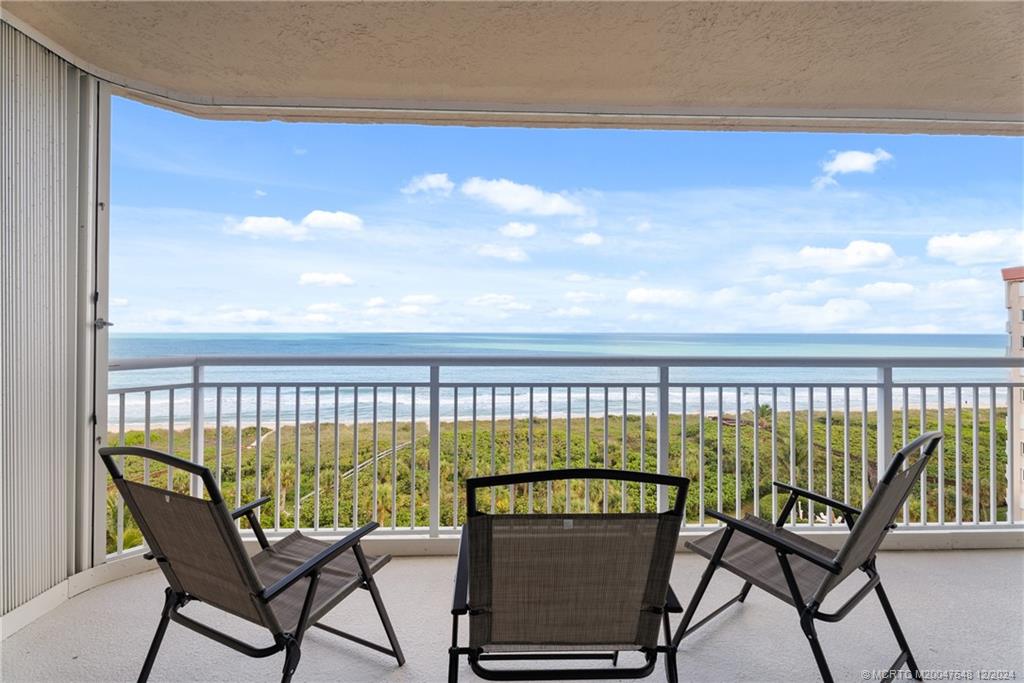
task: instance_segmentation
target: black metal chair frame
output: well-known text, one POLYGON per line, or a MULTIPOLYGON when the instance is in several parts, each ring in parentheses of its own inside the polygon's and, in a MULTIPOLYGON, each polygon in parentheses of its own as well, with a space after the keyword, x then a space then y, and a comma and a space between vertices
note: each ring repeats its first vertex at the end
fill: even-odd
MULTIPOLYGON (((378 523, 371 521, 321 551, 253 597, 266 606, 299 580, 309 580, 296 632, 272 632, 273 645, 261 647, 249 644, 180 613, 181 609, 197 598, 186 593, 178 593, 169 586, 165 591, 165 599, 158 625, 138 679, 142 683, 148 679, 169 622, 174 622, 251 658, 263 658, 285 651, 285 660, 282 672, 282 683, 290 681, 300 660, 303 637, 310 627, 315 627, 392 657, 402 666, 405 658, 360 543, 361 539, 379 527, 378 523), (322 569, 347 550, 353 551, 361 573, 361 588, 369 592, 386 633, 390 647, 380 645, 319 622, 307 624, 322 569)), ((224 500, 209 468, 148 448, 118 446, 98 449, 100 456, 116 485, 124 478, 114 458, 121 456, 138 456, 151 459, 200 477, 213 504, 224 505, 224 500)), ((270 501, 271 497, 263 497, 229 512, 232 521, 245 516, 262 550, 271 548, 256 511, 260 506, 270 501)), ((171 585, 176 585, 170 576, 170 568, 160 549, 151 544, 146 559, 155 559, 171 585)), ((143 516, 133 505, 130 496, 124 499, 146 539, 152 539, 143 516)))
MULTIPOLYGON (((809 643, 823 682, 832 683, 833 679, 815 629, 814 621, 837 622, 843 619, 873 590, 877 595, 890 627, 900 648, 900 653, 887 672, 886 680, 893 677, 906 663, 914 680, 922 680, 920 672, 891 604, 883 588, 876 566, 877 547, 858 568, 867 576, 867 582, 834 612, 823 612, 817 598, 802 595, 790 563, 790 556, 797 556, 838 575, 844 568, 836 559, 795 544, 783 536, 771 534, 749 522, 708 509, 704 513, 725 524, 726 528, 705 570, 673 638, 675 645, 733 605, 744 602, 753 584, 746 580, 739 593, 691 627, 696 610, 735 532, 748 535, 773 546, 799 617, 801 628, 809 643)), ((850 532, 862 510, 814 492, 775 480, 773 486, 790 493, 774 525, 779 528, 785 524, 798 500, 802 498, 829 506, 841 512, 850 532)), ((922 435, 898 451, 887 468, 882 482, 888 485, 904 465, 908 454, 921 450, 923 460, 930 457, 942 439, 942 433, 932 432, 922 435)), ((883 533, 896 527, 891 518, 883 533)))
MULTIPOLYGON (((678 683, 676 656, 679 643, 673 642, 669 614, 682 613, 683 609, 670 586, 661 612, 665 644, 652 648, 642 648, 646 663, 639 667, 617 668, 619 652, 581 652, 487 653, 475 648, 458 646, 459 617, 472 614, 469 604, 469 542, 468 527, 464 526, 461 535, 452 609, 452 627, 448 679, 449 683, 457 682, 459 658, 466 655, 473 672, 482 679, 500 681, 630 679, 644 678, 653 672, 659 654, 665 654, 667 679, 671 683, 678 683), (612 666, 607 668, 509 669, 491 669, 483 666, 482 661, 550 661, 611 660, 612 666)), ((663 513, 682 517, 689 483, 687 478, 649 473, 595 468, 572 468, 560 470, 540 471, 470 478, 466 482, 467 517, 485 514, 476 509, 476 490, 482 488, 563 480, 600 479, 677 487, 677 496, 672 509, 663 513)))

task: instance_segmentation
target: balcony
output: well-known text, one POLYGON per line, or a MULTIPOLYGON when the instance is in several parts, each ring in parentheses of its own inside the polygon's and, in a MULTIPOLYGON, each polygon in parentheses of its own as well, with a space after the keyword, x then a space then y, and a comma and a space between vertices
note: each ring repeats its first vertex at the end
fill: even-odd
MULTIPOLYGON (((1024 599, 1024 550, 975 550, 882 552, 877 563, 921 668, 949 680, 980 680, 982 673, 1015 672, 1018 680, 1024 670, 1024 617, 1019 607, 1024 599)), ((151 571, 88 590, 4 641, 4 681, 128 681, 136 677, 159 613, 165 581, 159 572, 151 571)), ((407 665, 397 670, 392 660, 313 629, 305 641, 299 681, 442 681, 446 672, 454 557, 399 557, 380 573, 379 581, 407 657, 407 665)), ((814 680, 818 672, 789 606, 755 590, 746 602, 684 642, 679 659, 681 680, 708 682, 814 680)), ((251 660, 172 623, 150 680, 273 680, 279 674, 281 657, 251 660)), ((887 667, 896 649, 877 602, 870 597, 844 621, 818 629, 837 681, 866 680, 863 672, 887 667)), ((372 638, 383 637, 369 598, 360 591, 327 617, 329 623, 372 638)), ((266 640, 266 632, 200 604, 189 608, 226 632, 258 642, 266 640)), ((672 583, 683 600, 692 592, 706 563, 687 552, 676 557, 672 583)), ((722 576, 711 582, 708 605, 730 597, 739 585, 737 578, 722 576)), ((465 680, 475 680, 463 663, 465 680)), ((652 680, 665 680, 657 670, 652 680)))

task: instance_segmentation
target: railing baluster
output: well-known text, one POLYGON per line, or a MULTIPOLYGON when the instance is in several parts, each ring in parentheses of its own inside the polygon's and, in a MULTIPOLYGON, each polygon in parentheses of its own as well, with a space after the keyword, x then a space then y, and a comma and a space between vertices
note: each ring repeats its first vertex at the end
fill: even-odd
POLYGON ((255 458, 255 499, 261 498, 262 493, 262 442, 263 438, 262 427, 262 386, 256 386, 256 413, 255 458))
POLYGON ((430 536, 435 537, 439 536, 440 516, 440 367, 433 364, 430 368, 430 476, 429 484, 430 502, 430 536))
MULTIPOLYGON (((928 521, 927 508, 927 467, 920 474, 920 521, 922 525, 926 525, 928 521)), ((919 403, 920 409, 919 430, 919 434, 924 434, 927 430, 927 408, 926 387, 922 386, 919 389, 919 403)))
MULTIPOLYGON (((807 489, 813 491, 816 489, 814 477, 814 388, 812 385, 808 390, 807 431, 807 442, 808 446, 807 465, 807 489)), ((807 501, 808 521, 812 527, 815 523, 815 509, 813 501, 807 501)))
POLYGON ((979 451, 980 446, 979 433, 979 416, 980 412, 979 401, 979 389, 974 385, 972 393, 972 524, 979 524, 980 510, 979 451))
POLYGON ((723 512, 723 488, 722 484, 723 470, 723 415, 724 411, 723 406, 723 387, 719 386, 717 389, 717 411, 716 428, 717 432, 716 447, 716 511, 723 512))
MULTIPOLYGON (((551 471, 552 467, 553 447, 552 432, 553 423, 552 418, 552 407, 553 389, 549 386, 547 389, 547 428, 546 432, 547 442, 547 470, 551 471)), ((552 497, 553 491, 552 482, 548 479, 547 486, 547 499, 546 510, 547 514, 551 514, 552 510, 552 497)))
MULTIPOLYGON (((778 423, 777 419, 778 393, 778 387, 773 386, 771 392, 771 435, 772 439, 771 450, 771 478, 773 482, 777 480, 777 465, 778 423)), ((772 520, 776 520, 778 516, 778 511, 777 488, 772 484, 771 489, 772 510, 771 512, 772 520)))
MULTIPOLYGON (((796 400, 796 387, 790 387, 789 402, 789 483, 796 486, 796 411, 797 407, 796 400)), ((791 524, 796 524, 798 518, 796 509, 794 508, 790 516, 790 520, 791 524)))
POLYGON ((453 513, 453 528, 459 526, 458 499, 458 487, 459 489, 458 474, 459 444, 459 386, 453 387, 453 496, 453 502, 452 507, 453 513))
MULTIPOLYGON (((191 427, 190 457, 192 462, 200 466, 204 465, 204 447, 205 410, 204 391, 201 385, 204 378, 203 367, 197 363, 192 366, 191 401, 190 415, 191 427)), ((195 497, 201 497, 204 487, 200 477, 189 474, 189 490, 191 495, 195 497)))
MULTIPOLYGON (((759 450, 760 435, 759 431, 760 415, 759 388, 754 386, 753 391, 752 417, 753 429, 752 472, 753 512, 755 516, 760 516, 760 491, 759 450)), ((739 426, 739 418, 737 418, 737 429, 739 426)))
MULTIPOLYGON (((825 458, 826 497, 833 498, 832 473, 832 392, 833 387, 826 385, 825 390, 826 394, 825 399, 825 416, 826 420, 825 431, 825 448, 824 452, 825 458)), ((826 525, 832 527, 833 510, 830 506, 826 506, 825 512, 826 516, 826 525)))
MULTIPOLYGON (((124 551, 124 511, 125 507, 123 498, 117 492, 116 527, 116 552, 119 554, 124 551)), ((119 398, 118 415, 118 446, 125 446, 125 412, 126 396, 124 392, 118 394, 119 398)), ((125 470, 125 459, 123 455, 119 457, 120 470, 123 474, 125 470)))
MULTIPOLYGON (((609 426, 609 409, 608 405, 609 397, 609 389, 605 385, 603 400, 603 468, 609 469, 609 436, 608 432, 609 426)), ((608 513, 609 482, 606 478, 603 483, 603 494, 602 509, 603 513, 608 513)))
POLYGON ((704 526, 705 490, 705 415, 706 411, 705 400, 705 387, 702 385, 699 390, 699 400, 700 404, 699 417, 698 452, 698 480, 699 485, 698 504, 698 518, 700 526, 704 526))
MULTIPOLYGON (((646 460, 646 431, 647 417, 646 394, 646 387, 640 387, 641 397, 640 438, 640 469, 643 473, 647 471, 646 460)), ((639 488, 640 493, 639 508, 641 513, 646 512, 646 492, 644 483, 640 483, 639 488)))
MULTIPOLYGON (((684 385, 681 389, 681 436, 680 441, 681 445, 680 462, 680 476, 686 477, 687 443, 687 387, 684 385)), ((683 519, 682 523, 684 527, 688 522, 685 504, 684 506, 683 519)))
POLYGON ((997 465, 996 456, 996 433, 997 429, 996 406, 996 387, 990 387, 989 422, 989 522, 994 524, 997 520, 997 508, 996 503, 997 499, 996 476, 997 465))
MULTIPOLYGON (((281 386, 275 386, 275 441, 274 516, 274 530, 280 530, 280 514, 284 501, 281 479, 282 453, 281 424, 281 386)), ((221 433, 220 420, 220 398, 219 394, 220 388, 218 386, 218 473, 220 469, 220 437, 221 433)))
POLYGON ((352 528, 355 529, 359 527, 359 473, 360 468, 359 447, 359 415, 360 411, 359 400, 359 386, 353 386, 353 433, 352 442, 353 446, 352 467, 352 484, 353 488, 352 501, 352 528))
POLYGON ((314 409, 314 460, 313 523, 312 525, 314 530, 319 530, 320 502, 320 480, 321 458, 321 419, 320 414, 321 388, 318 386, 314 387, 315 392, 314 409))
MULTIPOLYGON (((670 441, 669 434, 669 388, 670 370, 668 366, 660 366, 658 380, 658 407, 657 430, 658 474, 669 474, 670 441)), ((668 509, 668 499, 669 487, 659 485, 656 489, 658 498, 658 510, 662 512, 668 509)))
MULTIPOLYGON (((628 443, 627 438, 628 419, 627 418, 627 410, 628 388, 623 386, 622 391, 622 401, 621 428, 620 433, 621 441, 620 468, 624 471, 628 468, 627 447, 628 443)), ((627 493, 625 481, 620 481, 620 512, 627 512, 627 493)))
POLYGON ((413 530, 417 527, 417 498, 416 477, 417 455, 417 425, 416 410, 417 388, 411 385, 410 389, 411 435, 410 433, 411 444, 410 471, 410 529, 413 530))
MULTIPOLYGON (((944 437, 938 448, 937 457, 937 511, 938 523, 943 526, 946 522, 945 507, 945 452, 947 443, 944 437)), ((938 390, 938 399, 937 408, 938 414, 937 425, 938 431, 945 436, 945 387, 939 385, 938 390)))
MULTIPOLYGON (((534 471, 534 387, 530 385, 529 389, 528 428, 528 466, 530 472, 534 471)), ((528 484, 528 512, 531 513, 535 512, 534 508, 533 489, 532 482, 528 484)))
MULTIPOLYGON (((241 495, 242 481, 242 437, 241 414, 241 404, 242 388, 240 385, 236 388, 235 411, 235 439, 236 451, 235 474, 235 503, 236 507, 240 506, 242 499, 241 495)), ((240 526, 241 520, 237 520, 240 526)))
POLYGON ((961 526, 963 519, 962 482, 962 399, 961 388, 958 384, 954 389, 954 396, 956 404, 955 411, 955 500, 956 507, 955 523, 961 526))
MULTIPOLYGON (((516 472, 515 461, 515 386, 509 386, 509 474, 516 472)), ((516 500, 515 495, 515 486, 509 485, 509 512, 514 513, 516 500)))
POLYGON ((850 422, 850 389, 848 386, 843 388, 843 457, 844 461, 843 476, 843 502, 850 505, 850 452, 851 438, 850 431, 851 427, 850 422))
POLYGON ((378 490, 379 446, 379 387, 374 385, 372 389, 372 462, 371 470, 372 474, 372 510, 370 519, 375 522, 379 522, 379 494, 378 490))
POLYGON ((294 427, 295 431, 295 454, 294 517, 293 521, 295 530, 301 527, 301 522, 300 514, 301 510, 301 386, 295 386, 295 423, 294 427))
MULTIPOLYGON (((490 466, 489 475, 497 475, 496 466, 496 433, 497 429, 496 424, 496 387, 492 386, 490 403, 491 413, 490 436, 490 466)), ((490 487, 488 493, 490 500, 490 511, 492 515, 496 512, 496 491, 494 487, 490 487)))
POLYGON ((868 487, 868 410, 868 389, 865 385, 861 391, 861 490, 860 506, 863 507, 868 497, 867 491, 868 487))
MULTIPOLYGON (((397 432, 397 386, 392 386, 391 409, 391 421, 392 425, 391 436, 391 502, 390 511, 391 529, 397 529, 397 453, 398 449, 397 432)), ((453 507, 453 517, 457 517, 453 507)), ((453 526, 457 526, 457 522, 453 522, 453 526)), ((453 479, 457 482, 457 476, 453 479)))
MULTIPOLYGON (((901 391, 902 397, 901 425, 902 439, 901 448, 909 442, 909 387, 903 386, 901 391)), ((903 525, 909 524, 909 495, 903 504, 903 525)), ((903 469, 905 470, 908 466, 907 461, 904 459, 903 469)))
POLYGON ((734 472, 735 486, 734 515, 740 518, 742 507, 742 490, 741 486, 742 478, 742 462, 741 457, 742 453, 741 442, 741 416, 742 412, 741 391, 741 387, 735 387, 735 468, 734 472))
MULTIPOLYGON (((151 391, 146 391, 144 395, 144 447, 151 448, 151 391)), ((150 478, 149 469, 149 458, 143 458, 143 480, 146 485, 149 485, 150 478)))
MULTIPOLYGON (((584 450, 585 468, 591 467, 590 454, 590 409, 591 405, 590 386, 585 387, 585 405, 584 428, 584 450)), ((590 483, 588 479, 584 479, 584 512, 590 513, 590 483)))
MULTIPOLYGON (((174 396, 175 392, 173 388, 168 391, 169 398, 168 427, 168 452, 171 456, 175 455, 174 446, 175 418, 174 417, 175 400, 174 396)), ((167 477, 167 489, 173 490, 173 469, 170 465, 166 467, 167 477)))
POLYGON ((340 390, 338 386, 334 386, 334 401, 333 405, 334 411, 333 421, 334 433, 334 465, 333 488, 332 517, 332 522, 333 530, 337 531, 339 527, 340 465, 340 412, 339 408, 340 394, 340 390))
MULTIPOLYGON (((566 386, 566 421, 565 450, 563 466, 567 469, 572 467, 571 461, 572 441, 572 386, 566 386)), ((565 480, 565 499, 563 509, 565 513, 571 513, 571 481, 565 480)))
POLYGON ((1015 434, 1017 424, 1014 412, 1014 392, 1024 392, 1024 387, 1007 386, 1006 390, 1007 400, 1006 426, 1007 438, 1007 493, 1006 497, 1007 507, 1007 523, 1012 524, 1016 521, 1017 513, 1015 506, 1019 504, 1015 499, 1014 490, 1016 479, 1022 475, 1018 472, 1015 457, 1024 457, 1024 452, 1018 452, 1018 441, 1015 434))

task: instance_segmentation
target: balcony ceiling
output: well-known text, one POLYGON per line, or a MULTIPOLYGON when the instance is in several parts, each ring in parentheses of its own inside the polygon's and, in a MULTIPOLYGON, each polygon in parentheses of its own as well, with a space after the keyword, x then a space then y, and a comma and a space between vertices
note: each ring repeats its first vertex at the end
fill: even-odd
POLYGON ((209 117, 405 121, 434 123, 986 133, 1024 133, 1024 2, 463 2, 34 2, 5 0, 3 17, 76 63, 161 105, 209 117))

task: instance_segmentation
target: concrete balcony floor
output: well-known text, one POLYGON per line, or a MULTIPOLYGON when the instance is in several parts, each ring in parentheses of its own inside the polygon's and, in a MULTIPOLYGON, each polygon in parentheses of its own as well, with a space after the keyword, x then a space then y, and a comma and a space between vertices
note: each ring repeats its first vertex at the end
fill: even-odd
MULTIPOLYGON (((1024 678, 1024 550, 966 550, 962 551, 892 551, 879 554, 878 568, 920 666, 940 680, 955 680, 958 671, 982 681, 988 671, 1018 680, 1024 678)), ((152 571, 95 588, 74 598, 4 641, 0 674, 6 683, 25 681, 134 681, 156 625, 165 583, 160 573, 152 571)), ((450 632, 449 610, 455 559, 451 557, 398 557, 377 576, 407 658, 406 666, 397 669, 393 660, 314 628, 307 636, 295 681, 444 681, 450 632)), ((682 681, 753 681, 816 680, 817 671, 792 607, 755 589, 745 604, 735 606, 685 642, 678 658, 682 681)), ((201 681, 265 681, 279 678, 283 654, 256 661, 171 623, 150 680, 201 681)), ((885 669, 895 657, 898 649, 873 594, 839 624, 820 624, 819 634, 837 681, 867 680, 871 669, 885 669)), ((327 623, 383 642, 384 636, 368 596, 359 590, 325 618, 327 623)), ((192 604, 185 611, 250 642, 269 643, 267 632, 200 604, 192 604)), ((704 560, 689 553, 677 555, 672 582, 682 601, 688 600, 704 566, 704 560)), ((713 581, 699 615, 733 594, 740 585, 737 578, 721 571, 713 581)), ((829 599, 841 599, 855 590, 859 577, 848 580, 845 590, 829 599)), ((476 680, 464 662, 460 680, 476 680)), ((665 680, 660 662, 651 680, 665 680)))

